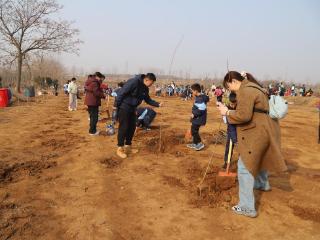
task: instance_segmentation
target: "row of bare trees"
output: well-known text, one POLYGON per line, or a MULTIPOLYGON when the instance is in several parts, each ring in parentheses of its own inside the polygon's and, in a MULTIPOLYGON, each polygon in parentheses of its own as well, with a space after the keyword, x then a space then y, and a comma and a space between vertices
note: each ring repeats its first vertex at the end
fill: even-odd
MULTIPOLYGON (((4 66, 16 66, 16 90, 20 92, 23 73, 23 68, 27 68, 26 72, 30 72, 30 80, 35 71, 30 70, 31 66, 36 66, 40 62, 43 66, 44 55, 50 53, 59 53, 63 52, 74 53, 78 53, 78 47, 81 42, 78 38, 79 33, 78 29, 72 27, 72 22, 60 20, 57 16, 62 8, 62 6, 58 4, 56 0, 0 0, 0 63, 4 66)), ((38 71, 43 71, 44 69, 38 68, 34 68, 38 71)))
MULTIPOLYGON (((30 61, 26 61, 22 70, 21 77, 21 83, 22 81, 21 87, 29 86, 32 85, 37 84, 36 79, 49 77, 53 79, 59 80, 61 86, 65 81, 68 76, 68 72, 66 68, 58 61, 52 58, 38 58, 38 57, 30 61)), ((15 89, 17 85, 17 73, 16 69, 7 66, 5 67, 0 67, 0 73, 2 80, 2 84, 5 86, 10 86, 15 89)))

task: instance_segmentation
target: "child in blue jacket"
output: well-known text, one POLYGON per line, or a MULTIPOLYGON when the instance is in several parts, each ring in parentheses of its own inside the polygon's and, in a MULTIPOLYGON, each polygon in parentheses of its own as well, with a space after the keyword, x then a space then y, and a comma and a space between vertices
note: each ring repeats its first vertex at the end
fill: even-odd
POLYGON ((195 101, 192 110, 191 120, 192 124, 191 128, 191 132, 193 139, 193 143, 186 146, 189 148, 197 150, 195 151, 199 151, 204 148, 204 144, 202 143, 201 138, 199 134, 199 131, 200 127, 205 125, 206 124, 207 116, 207 103, 209 102, 209 98, 208 96, 201 93, 201 86, 198 84, 193 84, 191 87, 192 93, 195 98, 195 101))

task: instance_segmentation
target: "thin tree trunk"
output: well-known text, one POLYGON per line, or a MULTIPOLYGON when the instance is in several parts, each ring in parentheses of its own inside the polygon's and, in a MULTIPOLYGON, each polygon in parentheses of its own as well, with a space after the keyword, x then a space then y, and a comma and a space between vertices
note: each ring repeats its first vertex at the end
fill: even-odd
POLYGON ((20 52, 19 54, 18 59, 18 67, 17 72, 18 74, 17 85, 16 89, 18 93, 21 93, 21 86, 22 74, 22 70, 23 56, 20 52))

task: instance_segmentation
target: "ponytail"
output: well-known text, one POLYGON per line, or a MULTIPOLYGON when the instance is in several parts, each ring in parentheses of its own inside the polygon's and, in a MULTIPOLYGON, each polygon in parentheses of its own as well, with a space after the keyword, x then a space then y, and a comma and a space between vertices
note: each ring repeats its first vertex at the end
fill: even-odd
POLYGON ((252 74, 248 73, 245 72, 245 79, 249 80, 248 81, 256 84, 262 88, 264 87, 254 78, 252 74))
POLYGON ((241 82, 246 79, 250 82, 257 84, 260 88, 261 87, 263 86, 254 78, 252 74, 245 72, 244 71, 240 73, 236 71, 229 71, 225 76, 224 78, 223 85, 225 88, 229 88, 227 87, 227 83, 233 82, 232 81, 232 79, 235 79, 241 82))

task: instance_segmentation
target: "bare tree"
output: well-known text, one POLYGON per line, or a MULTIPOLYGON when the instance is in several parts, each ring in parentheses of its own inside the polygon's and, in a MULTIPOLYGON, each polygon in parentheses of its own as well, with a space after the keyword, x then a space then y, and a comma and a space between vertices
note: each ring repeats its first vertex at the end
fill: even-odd
POLYGON ((61 52, 78 53, 78 46, 81 41, 77 38, 79 31, 72 27, 72 22, 65 21, 57 19, 55 15, 57 13, 62 9, 62 6, 58 4, 56 0, 0 0, 0 49, 6 53, 6 57, 12 61, 17 63, 17 91, 20 92, 22 69, 24 60, 30 53, 49 52, 61 52))

